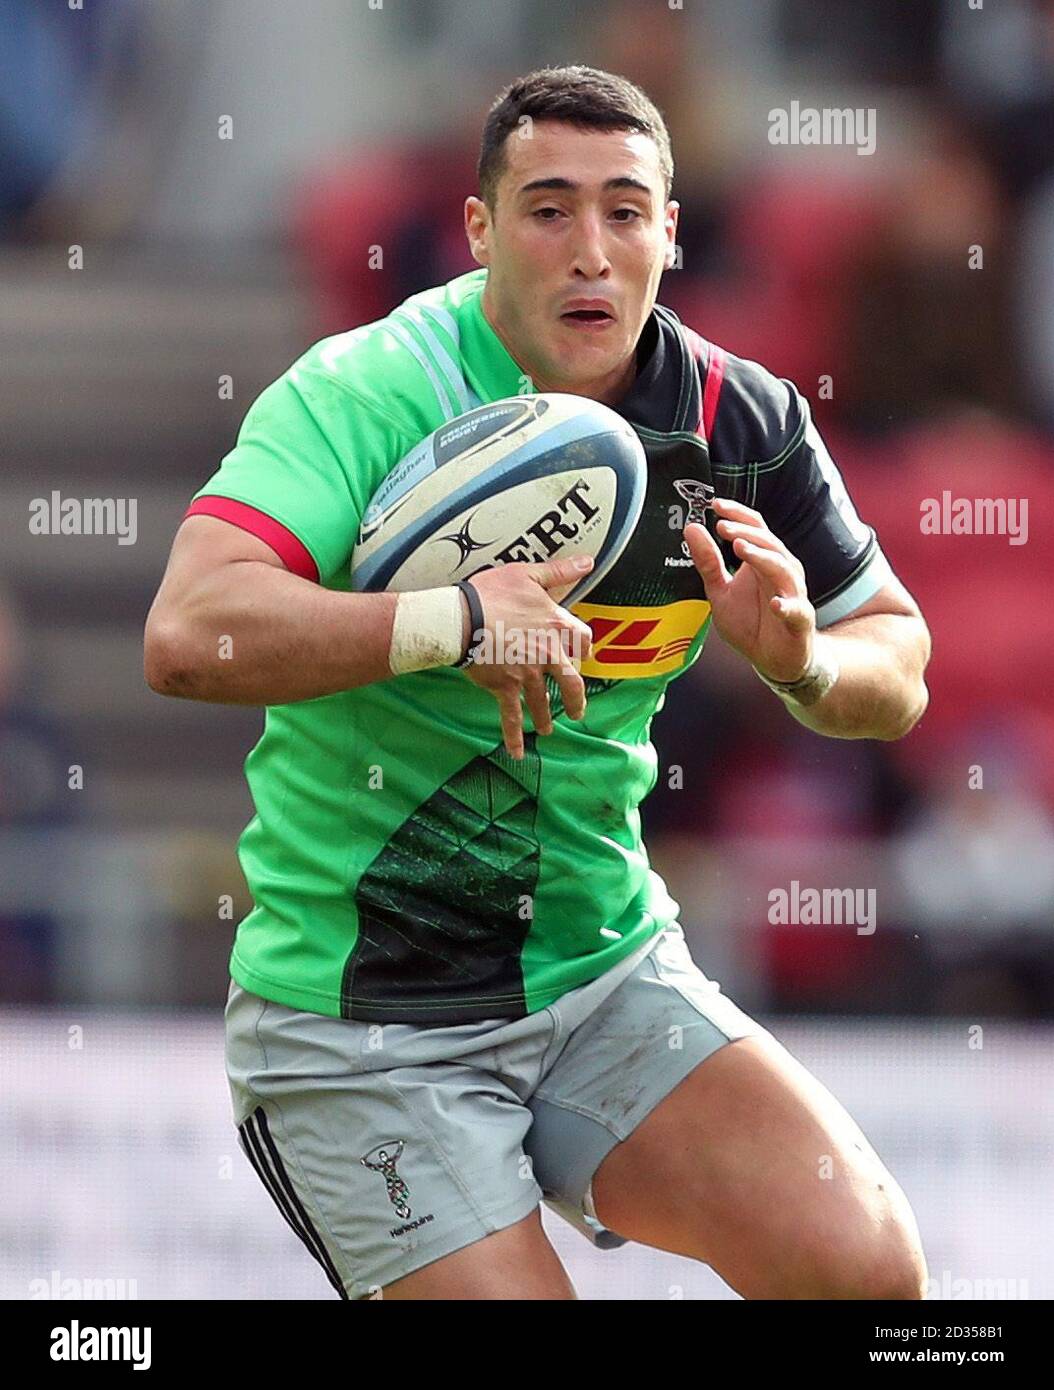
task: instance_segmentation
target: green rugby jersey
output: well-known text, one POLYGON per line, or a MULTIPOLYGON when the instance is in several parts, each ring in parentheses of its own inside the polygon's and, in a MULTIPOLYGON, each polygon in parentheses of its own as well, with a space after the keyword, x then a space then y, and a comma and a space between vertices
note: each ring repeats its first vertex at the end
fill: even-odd
MULTIPOLYGON (((229 969, 244 989, 293 1008, 366 1021, 460 1022, 533 1013, 612 967, 676 918, 679 908, 650 866, 640 833, 639 804, 657 781, 657 758, 648 733, 667 683, 694 662, 705 640, 710 608, 677 526, 701 514, 710 487, 757 502, 760 474, 793 472, 800 483, 828 471, 812 509, 825 523, 802 538, 807 575, 829 590, 829 621, 876 589, 877 545, 834 484, 803 402, 791 386, 705 342, 657 305, 638 344, 638 381, 616 409, 635 425, 649 460, 645 509, 626 553, 576 611, 594 630, 594 654, 583 666, 589 698, 584 720, 570 721, 554 702, 555 731, 544 738, 528 732, 522 762, 504 754, 497 702, 452 667, 412 673, 326 697, 266 708, 264 733, 244 764, 256 811, 238 851, 255 906, 237 928, 229 969), (712 472, 706 440, 724 375, 727 394, 731 461, 712 472), (760 428, 770 433, 774 459, 746 457, 759 448, 760 428)), ((362 514, 387 472, 429 432, 470 408, 532 389, 481 311, 485 269, 411 297, 384 319, 318 342, 259 396, 247 413, 234 446, 187 513, 216 515, 265 539, 294 573, 334 590, 349 590, 349 562, 362 514)))

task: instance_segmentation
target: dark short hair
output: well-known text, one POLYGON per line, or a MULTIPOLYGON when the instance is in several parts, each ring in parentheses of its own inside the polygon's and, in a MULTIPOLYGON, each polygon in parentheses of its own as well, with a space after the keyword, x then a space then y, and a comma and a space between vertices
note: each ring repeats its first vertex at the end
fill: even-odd
POLYGON ((542 68, 514 81, 495 98, 484 123, 477 169, 481 197, 493 211, 495 205, 497 185, 506 167, 506 141, 510 133, 520 128, 521 119, 563 121, 583 129, 637 131, 650 137, 657 145, 665 186, 665 199, 669 199, 673 177, 673 160, 668 130, 659 109, 638 86, 621 76, 583 65, 542 68))

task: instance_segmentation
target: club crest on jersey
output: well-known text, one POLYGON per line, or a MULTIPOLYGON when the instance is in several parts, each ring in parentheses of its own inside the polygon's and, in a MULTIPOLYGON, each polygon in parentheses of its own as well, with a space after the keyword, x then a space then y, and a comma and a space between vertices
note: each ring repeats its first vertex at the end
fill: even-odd
MULTIPOLYGON (((688 513, 684 525, 693 523, 704 524, 706 511, 716 495, 716 490, 713 485, 694 479, 681 479, 673 481, 673 485, 678 494, 688 505, 688 513)), ((691 564, 690 551, 686 541, 682 539, 681 546, 683 554, 691 564)))

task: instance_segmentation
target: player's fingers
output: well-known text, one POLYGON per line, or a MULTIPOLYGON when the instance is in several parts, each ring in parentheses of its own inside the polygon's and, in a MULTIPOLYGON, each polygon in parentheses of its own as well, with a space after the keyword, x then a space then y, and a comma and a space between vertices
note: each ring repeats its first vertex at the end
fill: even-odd
POLYGON ((710 505, 712 510, 720 517, 739 521, 755 526, 764 526, 765 524, 760 512, 740 502, 729 499, 715 497, 710 505))
POLYGON ((799 561, 786 546, 783 541, 767 528, 759 528, 742 523, 720 520, 716 528, 723 539, 733 542, 738 539, 743 539, 762 548, 771 550, 784 555, 804 576, 804 568, 799 561))
POLYGON ((770 602, 770 607, 785 623, 790 633, 795 636, 802 636, 815 626, 815 610, 809 600, 798 598, 790 598, 774 595, 770 602))
POLYGON ((731 579, 726 568, 719 547, 702 524, 693 522, 684 527, 683 535, 693 561, 703 581, 708 597, 712 598, 731 583, 731 579))
POLYGON ((584 681, 580 673, 571 661, 565 661, 548 668, 560 687, 562 703, 565 711, 570 718, 578 721, 584 716, 586 705, 586 695, 584 681))
POLYGON ((592 648, 592 630, 589 625, 568 610, 558 607, 561 623, 559 634, 561 651, 572 660, 580 662, 590 656, 592 648))
POLYGON ((543 735, 552 733, 553 729, 550 700, 542 671, 537 667, 526 668, 523 678, 523 693, 536 731, 543 735))
POLYGON ((548 591, 557 602, 594 567, 593 557, 586 555, 576 555, 539 563, 530 563, 527 568, 529 577, 548 591))
POLYGON ((504 744, 510 756, 517 760, 524 756, 523 713, 521 701, 521 688, 518 681, 511 681, 491 690, 499 704, 504 744))
POLYGON ((734 554, 750 566, 766 587, 782 597, 797 597, 799 593, 799 578, 788 557, 774 551, 765 549, 739 538, 733 543, 734 554))

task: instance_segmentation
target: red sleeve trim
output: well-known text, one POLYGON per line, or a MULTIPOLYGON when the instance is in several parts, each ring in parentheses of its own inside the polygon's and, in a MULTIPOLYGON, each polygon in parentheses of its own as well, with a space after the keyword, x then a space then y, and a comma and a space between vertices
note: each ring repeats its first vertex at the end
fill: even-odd
POLYGON ((703 435, 709 441, 712 431, 726 366, 727 355, 724 349, 711 343, 703 398, 703 435))
POLYGON ((249 505, 225 497, 210 495, 193 501, 184 516, 209 515, 230 523, 256 536, 272 548, 290 571, 313 582, 319 582, 318 569, 309 551, 293 533, 267 514, 249 505))

